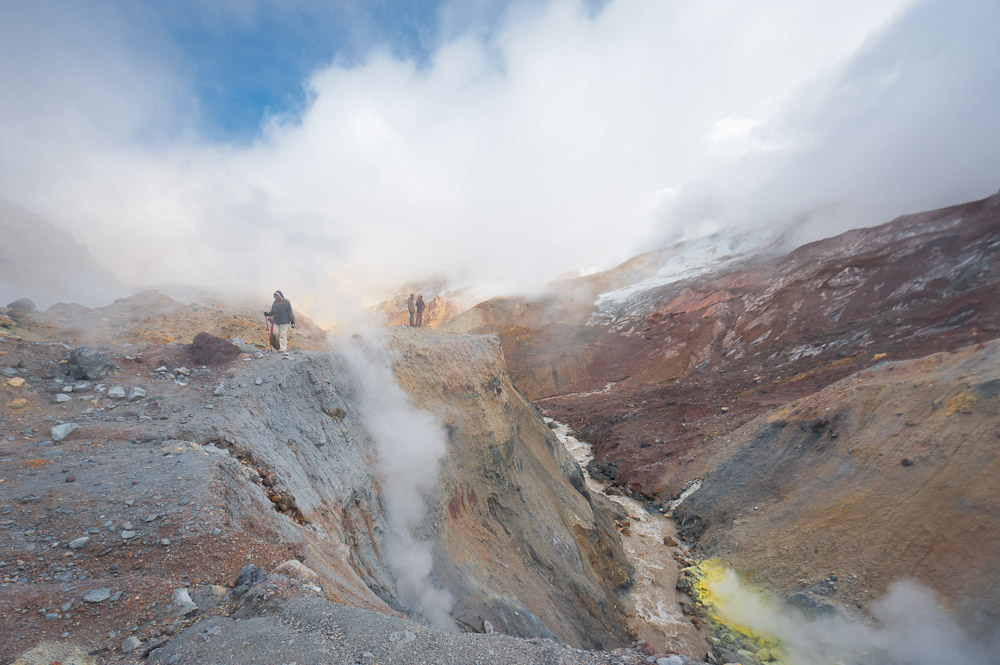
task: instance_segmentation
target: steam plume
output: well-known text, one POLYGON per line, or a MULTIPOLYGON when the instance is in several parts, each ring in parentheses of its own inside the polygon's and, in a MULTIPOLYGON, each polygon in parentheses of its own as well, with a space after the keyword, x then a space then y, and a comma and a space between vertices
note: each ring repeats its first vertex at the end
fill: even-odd
POLYGON ((453 599, 449 592, 435 585, 432 577, 433 559, 433 543, 430 537, 418 535, 428 514, 428 502, 437 490, 440 464, 446 450, 446 436, 432 415, 415 407, 396 381, 391 369, 391 358, 376 338, 355 338, 341 350, 360 389, 360 409, 364 424, 374 443, 388 529, 386 560, 395 579, 400 600, 423 617, 434 627, 455 630, 456 626, 450 616, 453 599))
POLYGON ((939 603, 933 591, 912 580, 900 580, 891 585, 885 597, 872 604, 870 609, 877 623, 875 627, 849 620, 838 614, 811 618, 774 597, 763 597, 743 585, 734 571, 726 570, 720 581, 708 584, 717 601, 716 610, 725 621, 749 627, 759 634, 773 636, 781 641, 787 656, 783 661, 791 665, 872 665, 992 665, 1000 662, 998 652, 985 642, 971 639, 939 603))

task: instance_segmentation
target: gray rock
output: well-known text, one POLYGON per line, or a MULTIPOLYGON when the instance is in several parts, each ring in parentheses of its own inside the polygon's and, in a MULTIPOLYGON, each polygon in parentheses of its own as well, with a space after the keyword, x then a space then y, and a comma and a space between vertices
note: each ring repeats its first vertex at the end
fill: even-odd
POLYGON ((138 648, 141 644, 141 640, 134 636, 128 638, 122 643, 121 648, 122 653, 128 653, 138 648))
POLYGON ((120 534, 123 540, 128 540, 132 539, 137 536, 137 532, 132 530, 123 530, 120 534))
POLYGON ((821 601, 806 592, 795 592, 788 597, 788 603, 799 609, 809 617, 813 617, 836 614, 836 608, 831 605, 821 601))
POLYGON ((68 394, 64 393, 60 393, 55 395, 55 403, 62 403, 73 400, 68 394))
POLYGON ((123 386, 113 386, 107 391, 107 396, 112 399, 126 399, 126 394, 125 390, 123 386))
POLYGON ((256 383, 254 384, 258 386, 262 385, 263 381, 264 380, 260 377, 256 377, 254 383, 256 383))
POLYGON ((132 387, 127 396, 127 401, 133 401, 144 398, 147 396, 146 390, 140 387, 132 387))
POLYGON ((100 588, 89 590, 83 597, 83 601, 90 603, 100 603, 110 598, 111 592, 109 588, 100 588))
POLYGON ((221 384, 215 388, 213 392, 213 395, 218 396, 223 396, 224 394, 224 386, 225 385, 221 384))
POLYGON ((7 367, 0 371, 0 375, 1 374, 6 377, 10 378, 14 377, 18 375, 18 369, 11 367, 7 367))
POLYGON ((416 634, 409 630, 403 630, 389 634, 389 641, 392 642, 402 644, 406 644, 415 640, 416 638, 416 634))
POLYGON ((175 368, 174 373, 179 374, 183 376, 190 376, 191 372, 188 368, 184 367, 177 367, 179 368, 175 368))
POLYGON ((79 428, 79 425, 75 423, 65 423, 51 427, 50 435, 53 441, 60 442, 64 440, 74 431, 79 428))
POLYGON ((89 347, 79 347, 71 352, 68 369, 72 377, 76 379, 86 378, 91 380, 95 380, 103 377, 115 366, 105 354, 89 347))
POLYGON ((253 564, 247 564, 241 570, 237 578, 231 594, 234 599, 238 599, 244 595, 253 585, 263 580, 266 576, 266 572, 260 567, 253 564))
POLYGON ((161 515, 153 513, 149 515, 144 518, 144 522, 148 523, 153 522, 158 519, 161 515))
POLYGON ((69 542, 68 547, 71 549, 81 549, 89 543, 91 539, 89 536, 84 536, 73 540, 69 542))
POLYGON ((6 309, 19 310, 23 312, 28 312, 33 311, 37 308, 34 302, 28 298, 21 298, 8 304, 6 309))
POLYGON ((186 616, 198 610, 198 605, 193 602, 187 589, 185 588, 179 588, 174 591, 171 602, 171 608, 169 616, 174 617, 181 617, 186 616))
POLYGON ((159 543, 163 546, 169 546, 171 541, 167 538, 162 538, 159 543))

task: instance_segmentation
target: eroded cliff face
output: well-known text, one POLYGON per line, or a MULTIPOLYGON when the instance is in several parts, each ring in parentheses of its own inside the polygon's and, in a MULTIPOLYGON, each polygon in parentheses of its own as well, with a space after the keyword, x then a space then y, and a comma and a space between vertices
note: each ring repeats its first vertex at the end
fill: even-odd
POLYGON ((435 570, 441 581, 457 597, 455 616, 472 628, 485 617, 501 630, 514 634, 545 635, 548 631, 568 642, 609 648, 627 639, 621 597, 632 581, 615 526, 610 501, 587 490, 581 470, 533 408, 510 382, 497 336, 442 335, 425 331, 390 329, 397 379, 418 406, 436 414, 448 433, 449 448, 441 475, 439 558, 435 570))
MULTIPOLYGON (((499 342, 495 337, 442 335, 428 330, 389 329, 382 343, 382 359, 391 363, 396 377, 416 407, 436 415, 448 445, 438 479, 439 490, 429 493, 426 513, 413 526, 414 538, 433 544, 432 581, 452 594, 454 619, 462 628, 480 630, 484 620, 512 635, 553 637, 582 646, 612 646, 628 641, 619 597, 631 580, 609 505, 587 492, 579 468, 508 379, 499 342)), ((397 588, 399 572, 386 562, 394 523, 378 449, 358 405, 360 387, 350 362, 335 353, 312 353, 269 364, 264 391, 247 375, 238 381, 248 386, 227 398, 226 408, 198 425, 243 463, 225 461, 232 516, 256 530, 265 529, 273 539, 302 543, 306 564, 325 575, 338 600, 374 609, 419 612, 397 588), (279 510, 247 510, 246 504, 264 491, 279 510), (251 485, 246 482, 248 467, 261 476, 259 488, 251 470, 251 485)))
POLYGON ((1000 603, 1000 497, 996 491, 1000 480, 1000 340, 913 360, 883 363, 844 379, 819 392, 761 416, 717 442, 722 450, 707 462, 711 468, 699 489, 683 502, 676 511, 682 533, 696 541, 701 554, 720 557, 754 578, 784 592, 819 590, 818 601, 855 608, 883 595, 891 582, 913 577, 948 598, 964 626, 985 634, 995 629, 1000 603))
MULTIPOLYGON (((499 632, 528 637, 553 637, 575 646, 619 646, 630 641, 620 597, 631 578, 609 505, 586 490, 580 470, 510 382, 496 337, 447 334, 397 327, 376 340, 341 339, 333 350, 239 355, 238 359, 203 368, 184 344, 146 344, 105 348, 109 374, 95 381, 73 380, 66 371, 67 346, 0 337, 4 405, 0 420, 0 568, 0 634, 19 636, 15 642, 0 641, 0 659, 12 658, 41 641, 68 630, 82 650, 118 649, 125 633, 153 641, 178 628, 172 593, 184 586, 207 613, 248 562, 269 570, 294 557, 316 572, 316 592, 345 605, 390 615, 427 619, 432 608, 420 594, 430 594, 452 628, 482 631, 486 620, 499 632), (99 587, 112 590, 108 602, 83 604, 82 596, 99 587), (420 510, 400 499, 398 479, 421 478, 407 488, 420 510), (143 388, 135 398, 112 398, 110 387, 143 388), (77 426, 57 442, 52 427, 60 422, 77 426), (55 609, 68 602, 71 611, 21 612, 24 607, 55 609), (424 442, 441 449, 429 457, 420 452, 424 442), (390 410, 371 409, 391 393, 390 410), (387 430, 399 448, 383 445, 387 430), (399 467, 399 459, 425 461, 399 467)), ((18 325, 25 336, 53 333, 35 320, 18 325)))

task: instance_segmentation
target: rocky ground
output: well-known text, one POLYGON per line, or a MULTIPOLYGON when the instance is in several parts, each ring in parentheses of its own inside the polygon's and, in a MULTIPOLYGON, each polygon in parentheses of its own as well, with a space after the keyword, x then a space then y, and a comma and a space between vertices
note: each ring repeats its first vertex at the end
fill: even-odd
MULTIPOLYGON (((206 356, 188 343, 150 341, 157 317, 165 311, 181 330, 207 320, 216 334, 243 329, 239 315, 222 316, 220 308, 182 306, 151 295, 148 310, 139 296, 99 310, 75 310, 86 331, 105 326, 111 344, 81 349, 71 330, 51 323, 57 312, 10 311, 0 342, 2 417, 0 433, 0 663, 115 662, 351 663, 400 662, 592 663, 695 662, 664 654, 665 648, 632 651, 620 594, 631 582, 611 511, 582 486, 582 475, 535 412, 510 384, 496 339, 399 329, 388 334, 398 379, 416 404, 436 413, 451 449, 441 473, 442 494, 419 529, 435 543, 435 577, 456 596, 455 616, 466 631, 496 630, 494 635, 447 633, 412 622, 384 558, 388 525, 372 443, 356 401, 358 388, 342 356, 328 352, 271 353, 222 343, 225 357, 206 356), (246 565, 258 566, 253 593, 237 599, 238 577, 246 565), (553 639, 609 648, 585 653, 553 639), (498 633, 539 637, 525 640, 498 633)), ((309 334, 293 334, 293 348, 311 343, 309 334)))

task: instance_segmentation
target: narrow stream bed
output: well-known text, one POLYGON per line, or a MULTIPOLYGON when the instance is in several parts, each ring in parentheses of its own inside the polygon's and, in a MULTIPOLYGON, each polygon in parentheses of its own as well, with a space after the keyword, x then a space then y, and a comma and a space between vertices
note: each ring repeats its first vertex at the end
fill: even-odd
POLYGON ((604 496, 622 507, 629 517, 630 526, 621 533, 623 546, 634 568, 635 585, 628 596, 630 628, 637 634, 639 639, 647 641, 659 651, 671 651, 701 658, 709 651, 708 633, 695 628, 690 618, 682 614, 679 601, 687 598, 675 589, 680 566, 672 556, 680 546, 668 546, 664 542, 679 542, 673 521, 659 513, 647 510, 643 504, 627 496, 605 493, 606 484, 590 478, 586 465, 594 458, 590 445, 573 437, 567 425, 545 417, 546 422, 583 470, 588 488, 593 492, 604 496))

